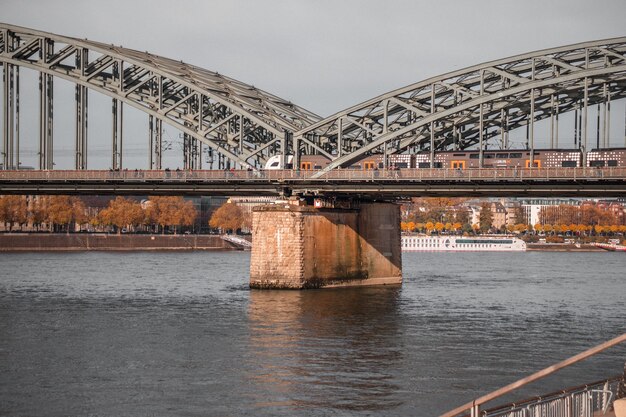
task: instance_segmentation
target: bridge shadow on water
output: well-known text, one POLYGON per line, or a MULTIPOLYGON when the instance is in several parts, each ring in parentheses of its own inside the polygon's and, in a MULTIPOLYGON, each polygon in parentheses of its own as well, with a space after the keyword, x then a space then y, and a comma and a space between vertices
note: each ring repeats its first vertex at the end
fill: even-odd
POLYGON ((398 322, 400 290, 399 286, 303 291, 251 291, 249 304, 250 350, 254 352, 252 370, 247 377, 251 385, 252 401, 262 414, 295 411, 327 415, 329 411, 377 411, 393 409, 403 403, 400 387, 394 381, 401 365, 404 350, 398 322))

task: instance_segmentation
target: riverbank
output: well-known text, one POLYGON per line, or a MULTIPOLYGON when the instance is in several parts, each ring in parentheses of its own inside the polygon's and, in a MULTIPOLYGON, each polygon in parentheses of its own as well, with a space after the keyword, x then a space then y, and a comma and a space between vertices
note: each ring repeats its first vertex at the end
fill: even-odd
POLYGON ((56 251, 167 251, 196 250, 239 250, 238 245, 223 240, 217 235, 156 235, 145 234, 140 235, 130 234, 89 234, 85 233, 67 234, 25 234, 16 233, 12 234, 0 234, 0 252, 56 251))
POLYGON ((589 244, 583 244, 575 245, 577 244, 545 243, 527 243, 527 251, 541 251, 564 252, 603 252, 604 250, 596 246, 589 244))

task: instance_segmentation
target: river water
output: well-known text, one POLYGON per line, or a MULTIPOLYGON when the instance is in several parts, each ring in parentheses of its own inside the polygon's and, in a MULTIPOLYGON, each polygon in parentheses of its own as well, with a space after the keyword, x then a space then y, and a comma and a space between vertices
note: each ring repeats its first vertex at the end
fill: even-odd
MULTIPOLYGON (((403 253, 404 284, 400 287, 297 291, 252 291, 247 288, 249 252, 121 253, 115 252, 0 254, 0 415, 25 416, 434 416, 626 331, 626 255, 613 253, 403 253)), ((515 399, 620 374, 626 357, 626 347, 617 347, 516 393, 515 399)))

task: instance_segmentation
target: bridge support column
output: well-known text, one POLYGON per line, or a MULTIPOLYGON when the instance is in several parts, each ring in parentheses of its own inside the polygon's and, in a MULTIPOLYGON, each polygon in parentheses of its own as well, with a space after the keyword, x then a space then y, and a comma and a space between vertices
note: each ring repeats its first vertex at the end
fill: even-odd
POLYGON ((51 75, 40 73, 39 80, 39 117, 39 169, 46 170, 50 170, 54 169, 53 154, 53 78, 51 75))
POLYGON ((121 102, 116 99, 112 99, 112 169, 117 170, 121 170, 123 167, 123 102, 121 102))
POLYGON ((87 87, 80 85, 76 85, 75 91, 76 111, 75 140, 75 169, 79 170, 83 170, 87 169, 87 147, 88 125, 88 91, 87 87))
POLYGON ((389 203, 363 203, 352 209, 317 209, 310 206, 301 206, 285 203, 258 207, 253 211, 253 243, 250 272, 250 287, 262 289, 298 289, 377 285, 398 285, 402 283, 399 205, 389 203))
POLYGON ((149 156, 149 163, 150 169, 154 169, 158 170, 162 169, 162 122, 161 120, 150 115, 149 118, 149 145, 150 149, 149 156))

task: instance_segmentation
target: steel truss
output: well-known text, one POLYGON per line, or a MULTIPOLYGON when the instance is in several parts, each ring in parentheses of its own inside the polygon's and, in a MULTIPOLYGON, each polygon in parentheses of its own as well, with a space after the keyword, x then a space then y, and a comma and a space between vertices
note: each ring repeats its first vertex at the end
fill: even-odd
POLYGON ((583 150, 590 148, 587 133, 587 108, 598 103, 603 109, 602 145, 608 143, 610 108, 611 101, 626 96, 626 37, 590 42, 534 52, 478 65, 428 79, 388 93, 347 109, 302 129, 294 134, 293 148, 298 150, 297 156, 310 152, 322 154, 334 161, 318 175, 335 168, 347 166, 368 154, 377 153, 386 155, 407 152, 430 152, 430 163, 432 168, 436 151, 465 149, 474 146, 480 148, 480 166, 483 161, 483 153, 490 139, 497 139, 501 148, 508 148, 508 131, 523 126, 528 126, 527 149, 534 153, 534 122, 550 118, 550 146, 558 147, 558 114, 577 109, 581 111, 579 148, 583 150))
POLYGON ((122 168, 122 109, 123 103, 141 110, 149 115, 150 167, 160 169, 163 149, 162 142, 163 123, 173 126, 184 134, 186 148, 185 163, 188 168, 198 167, 202 144, 220 155, 220 160, 244 167, 261 167, 270 155, 289 153, 290 134, 320 120, 318 116, 285 100, 233 79, 192 65, 147 53, 87 40, 82 40, 0 23, 0 59, 4 72, 4 116, 5 124, 3 156, 4 167, 13 167, 19 158, 19 128, 14 125, 19 107, 19 83, 14 87, 21 66, 40 72, 40 169, 52 169, 53 77, 59 77, 76 84, 76 169, 87 169, 87 135, 88 89, 110 96, 112 100, 113 149, 112 168, 122 168))

